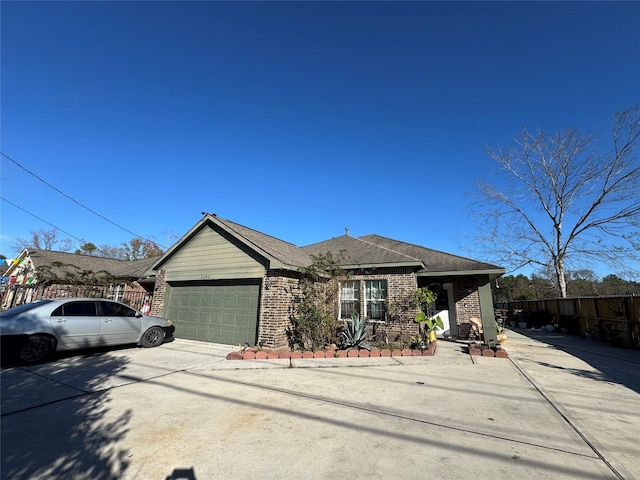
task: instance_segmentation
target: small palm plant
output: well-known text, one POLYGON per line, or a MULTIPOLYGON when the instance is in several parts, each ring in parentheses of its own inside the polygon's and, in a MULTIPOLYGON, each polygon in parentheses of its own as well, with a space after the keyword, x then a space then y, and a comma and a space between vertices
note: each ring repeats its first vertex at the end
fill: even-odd
POLYGON ((357 314, 351 317, 350 322, 345 322, 344 329, 341 334, 343 342, 343 349, 365 349, 369 350, 371 347, 369 342, 373 339, 369 332, 369 323, 366 318, 362 318, 357 314))
POLYGON ((421 288, 416 291, 415 296, 416 304, 420 310, 415 317, 414 320, 418 325, 418 333, 422 340, 421 345, 428 345, 432 338, 435 339, 435 333, 437 329, 444 329, 444 324, 442 320, 439 316, 432 316, 431 314, 433 310, 434 303, 437 298, 437 294, 433 291, 427 288, 421 288))
POLYGON ((414 322, 424 325, 425 332, 428 333, 435 331, 439 328, 444 330, 444 324, 440 316, 429 317, 423 312, 419 312, 416 316, 414 322))

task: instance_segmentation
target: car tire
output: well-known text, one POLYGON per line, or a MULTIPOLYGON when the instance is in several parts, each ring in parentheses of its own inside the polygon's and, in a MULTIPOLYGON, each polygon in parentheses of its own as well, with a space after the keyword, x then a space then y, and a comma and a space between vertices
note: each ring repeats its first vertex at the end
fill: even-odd
POLYGON ((26 339, 24 343, 20 346, 16 353, 16 361, 22 365, 34 365, 43 362, 52 356, 55 350, 55 342, 52 338, 42 335, 32 335, 26 339))
POLYGON ((161 327, 155 326, 148 329, 143 335, 141 339, 141 345, 146 348, 155 347, 161 345, 164 341, 166 333, 161 327))

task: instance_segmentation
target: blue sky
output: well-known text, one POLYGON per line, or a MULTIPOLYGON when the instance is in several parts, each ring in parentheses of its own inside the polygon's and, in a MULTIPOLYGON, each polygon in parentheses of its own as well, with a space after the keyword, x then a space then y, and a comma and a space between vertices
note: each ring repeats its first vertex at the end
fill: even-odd
MULTIPOLYGON (((640 101, 640 2, 448 2, 3 2, 1 6, 1 151, 64 193, 129 231, 124 231, 69 200, 3 157, 0 187, 4 198, 75 237, 101 245, 117 245, 132 238, 130 231, 167 247, 194 225, 204 210, 301 246, 344 234, 346 225, 354 236, 373 233, 464 256, 476 256, 467 239, 479 226, 468 210, 468 193, 474 190, 474 180, 492 175, 486 146, 508 145, 524 126, 551 131, 573 126, 607 136, 615 113, 640 101)), ((2 200, 0 253, 9 257, 18 253, 10 249, 14 238, 52 227, 2 200)))

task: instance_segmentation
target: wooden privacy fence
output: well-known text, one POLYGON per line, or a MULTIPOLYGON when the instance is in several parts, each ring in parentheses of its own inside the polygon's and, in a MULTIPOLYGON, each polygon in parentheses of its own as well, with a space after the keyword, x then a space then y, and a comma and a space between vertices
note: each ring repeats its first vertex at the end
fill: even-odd
POLYGON ((563 298, 523 301, 515 301, 497 304, 497 308, 507 309, 509 321, 523 322, 527 323, 527 327, 538 327, 551 323, 564 332, 593 338, 617 346, 631 348, 640 350, 640 296, 632 296, 563 298))

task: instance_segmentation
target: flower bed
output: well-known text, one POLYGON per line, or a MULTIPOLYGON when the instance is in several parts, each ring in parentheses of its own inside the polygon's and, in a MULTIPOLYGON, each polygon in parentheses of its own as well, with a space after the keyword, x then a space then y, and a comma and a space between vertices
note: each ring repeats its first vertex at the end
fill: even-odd
POLYGON ((432 356, 436 354, 437 342, 431 342, 429 347, 423 350, 415 349, 385 349, 373 348, 369 350, 364 349, 338 350, 298 351, 261 349, 257 347, 252 347, 242 351, 238 351, 230 352, 226 357, 227 360, 241 360, 298 359, 347 358, 364 358, 420 356, 432 356))

